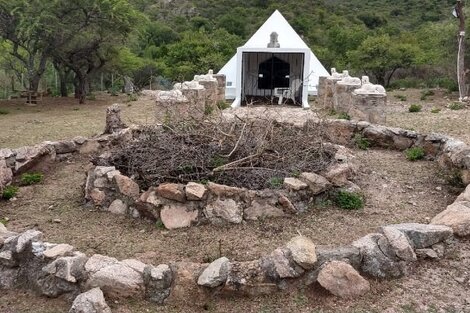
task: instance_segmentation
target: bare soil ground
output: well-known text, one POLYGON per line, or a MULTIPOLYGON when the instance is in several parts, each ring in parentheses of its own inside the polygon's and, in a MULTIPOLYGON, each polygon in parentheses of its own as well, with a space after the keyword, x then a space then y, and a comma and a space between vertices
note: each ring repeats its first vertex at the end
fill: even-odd
MULTIPOLYGON (((156 265, 167 261, 184 261, 207 262, 219 256, 219 242, 224 256, 237 260, 251 260, 270 252, 300 232, 319 245, 343 245, 373 231, 380 225, 404 222, 426 222, 455 199, 456 190, 447 183, 436 164, 428 161, 408 162, 400 152, 381 150, 357 151, 356 155, 361 166, 356 182, 365 192, 366 208, 358 211, 346 211, 320 203, 305 213, 291 218, 272 219, 223 227, 207 225, 174 231, 167 231, 147 222, 96 211, 83 206, 83 185, 89 161, 81 157, 42 169, 46 174, 44 180, 40 185, 22 187, 17 200, 10 202, 0 202, 0 218, 9 217, 8 227, 16 232, 35 227, 44 232, 45 239, 52 242, 69 243, 89 255, 96 253, 106 254, 120 258, 137 258, 156 265)), ((125 313, 138 312, 385 312, 470 312, 470 240, 463 240, 455 256, 446 260, 419 262, 412 267, 408 276, 392 281, 372 281, 372 292, 359 300, 341 300, 329 295, 316 286, 295 294, 276 294, 266 298, 248 299, 243 298, 215 299, 203 307, 192 307, 181 304, 160 307, 141 301, 110 302, 114 312, 125 313)), ((13 147, 49 140, 99 133, 104 127, 104 112, 106 107, 117 98, 105 99, 82 107, 75 103, 62 105, 58 102, 32 108, 23 106, 15 111, 18 104, 0 103, 0 108, 8 107, 11 113, 0 117, 0 147, 13 147), (43 123, 26 122, 40 119, 43 123), (34 111, 41 107, 41 112, 34 111)), ((419 91, 407 91, 408 102, 396 101, 392 94, 388 124, 423 131, 443 132, 470 143, 469 109, 454 111, 444 109, 436 115, 427 111, 434 106, 444 106, 448 101, 438 96, 420 113, 407 113, 408 105, 420 96, 419 91)), ((20 291, 10 291, 0 294, 0 312, 12 313, 23 312, 66 312, 71 304, 63 299, 45 299, 20 291)), ((152 101, 138 101, 122 107, 126 121, 148 122, 153 115, 152 101)))

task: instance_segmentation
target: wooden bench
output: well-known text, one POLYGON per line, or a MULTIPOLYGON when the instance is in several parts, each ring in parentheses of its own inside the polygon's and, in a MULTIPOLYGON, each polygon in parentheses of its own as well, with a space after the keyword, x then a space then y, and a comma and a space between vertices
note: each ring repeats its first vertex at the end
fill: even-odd
POLYGON ((26 90, 27 91, 21 91, 20 96, 20 98, 26 98, 26 104, 33 105, 39 104, 37 103, 41 101, 42 101, 43 96, 43 92, 39 92, 26 90))

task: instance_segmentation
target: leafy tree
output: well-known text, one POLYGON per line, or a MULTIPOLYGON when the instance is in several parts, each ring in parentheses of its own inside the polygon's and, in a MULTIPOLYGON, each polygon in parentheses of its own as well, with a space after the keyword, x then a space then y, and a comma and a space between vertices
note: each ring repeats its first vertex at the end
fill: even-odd
POLYGON ((376 35, 367 37, 357 49, 348 53, 348 57, 355 68, 362 69, 368 75, 373 75, 380 85, 388 86, 393 75, 398 68, 407 68, 415 64, 420 52, 420 48, 408 43, 403 43, 397 38, 392 38, 386 34, 384 35, 376 35))

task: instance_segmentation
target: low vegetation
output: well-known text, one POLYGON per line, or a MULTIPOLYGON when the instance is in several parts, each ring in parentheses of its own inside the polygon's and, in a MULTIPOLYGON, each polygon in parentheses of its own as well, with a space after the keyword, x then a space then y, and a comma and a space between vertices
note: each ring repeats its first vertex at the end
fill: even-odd
POLYGON ((20 180, 22 185, 32 185, 40 183, 43 179, 44 175, 40 173, 24 173, 23 175, 22 173, 20 180))
POLYGON ((405 154, 406 158, 410 161, 415 161, 423 159, 425 156, 425 152, 423 148, 419 147, 414 147, 406 150, 405 149, 405 154))
POLYGON ((2 192, 2 198, 6 200, 7 200, 11 199, 15 197, 19 190, 20 189, 16 186, 10 185, 4 188, 2 192))
POLYGON ((370 146, 370 143, 368 139, 364 137, 360 134, 356 134, 354 137, 354 143, 356 147, 362 150, 368 150, 370 146))
POLYGON ((414 113, 419 112, 422 110, 422 106, 418 104, 411 104, 408 110, 410 113, 414 113))
POLYGON ((451 103, 448 107, 449 109, 454 110, 460 110, 465 108, 465 105, 462 103, 458 102, 455 102, 451 103))
POLYGON ((335 194, 334 198, 334 202, 339 208, 347 210, 355 210, 362 209, 364 206, 364 199, 362 195, 358 193, 341 190, 335 194))

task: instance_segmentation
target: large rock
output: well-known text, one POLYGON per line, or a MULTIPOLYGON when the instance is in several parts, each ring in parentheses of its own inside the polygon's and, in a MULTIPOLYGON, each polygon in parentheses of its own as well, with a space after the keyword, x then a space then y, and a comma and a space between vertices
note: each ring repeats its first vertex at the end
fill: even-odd
POLYGON ((365 279, 350 265, 341 261, 332 261, 322 268, 318 276, 318 280, 319 284, 333 294, 342 298, 353 298, 361 296, 370 291, 370 283, 365 279))
POLYGON ((59 244, 45 250, 43 254, 45 258, 56 259, 54 258, 65 256, 70 254, 73 252, 74 248, 73 246, 66 244, 59 244))
POLYGON ((120 114, 121 110, 118 104, 114 104, 110 106, 109 106, 106 111, 106 124, 104 132, 104 134, 111 134, 119 131, 127 127, 127 125, 123 122, 122 122, 120 114))
POLYGON ((186 185, 185 190, 186 197, 188 200, 195 201, 199 201, 204 199, 206 195, 207 191, 206 187, 203 185, 198 183, 190 182, 186 185))
POLYGON ((185 194, 184 191, 184 185, 171 183, 163 183, 165 184, 160 184, 156 189, 156 191, 157 195, 163 198, 180 202, 185 202, 186 200, 185 194))
POLYGON ((160 212, 160 218, 164 225, 168 229, 174 229, 181 228, 190 227, 192 223, 197 221, 199 212, 196 210, 188 208, 183 205, 177 204, 170 205, 166 205, 160 212))
POLYGON ((85 265, 85 269, 88 273, 93 274, 105 267, 115 264, 119 263, 119 261, 115 258, 98 254, 95 254, 88 259, 85 265))
POLYGON ((244 218, 247 220, 256 220, 271 217, 281 217, 285 215, 283 210, 271 205, 265 201, 254 200, 249 207, 244 210, 244 218))
POLYGON ((0 290, 5 289, 12 289, 16 287, 20 269, 18 267, 14 268, 10 268, 4 267, 0 265, 0 290))
POLYGON ((470 185, 468 185, 464 191, 458 196, 455 202, 466 201, 470 201, 470 185))
POLYGON ((139 194, 140 190, 138 184, 130 178, 121 174, 118 174, 113 177, 120 193, 132 199, 136 200, 139 198, 139 194))
POLYGON ((300 180, 296 178, 290 177, 288 177, 284 179, 284 187, 287 189, 295 191, 299 191, 305 189, 307 189, 309 186, 307 184, 300 180))
POLYGON ((119 298, 122 297, 138 297, 143 294, 144 288, 142 274, 128 266, 121 263, 117 263, 103 267, 89 277, 86 284, 88 288, 100 287, 107 296, 119 298))
POLYGON ((0 159, 0 191, 2 191, 5 186, 11 182, 13 177, 13 173, 11 169, 8 167, 7 166, 6 161, 2 159, 0 159))
POLYGON ((304 269, 309 269, 313 268, 317 260, 315 246, 313 242, 309 239, 303 236, 297 236, 289 241, 286 246, 291 252, 292 257, 294 261, 304 269))
POLYGON ((409 239, 414 249, 419 249, 426 248, 438 243, 443 242, 447 240, 452 238, 453 234, 452 228, 447 226, 422 224, 414 223, 406 223, 402 224, 387 225, 397 229, 405 234, 409 239))
POLYGON ((14 254, 18 254, 24 252, 27 247, 31 247, 32 243, 42 240, 43 235, 40 231, 34 230, 28 230, 18 235, 7 238, 4 243, 4 250, 9 250, 14 254))
POLYGON ((311 192, 315 195, 319 194, 327 190, 331 187, 331 184, 327 179, 320 175, 313 173, 305 172, 300 175, 300 179, 305 182, 308 186, 311 192))
POLYGON ((268 256, 261 258, 261 267, 273 281, 277 281, 280 279, 291 278, 295 278, 301 276, 304 272, 303 268, 296 264, 293 260, 290 250, 285 248, 279 248, 275 250, 268 256))
POLYGON ((86 276, 85 267, 85 263, 87 262, 87 258, 85 254, 77 252, 72 256, 61 257, 55 260, 51 263, 43 267, 42 270, 44 272, 64 280, 68 282, 75 283, 81 280, 86 276))
POLYGON ((224 284, 228 277, 231 267, 229 259, 225 257, 223 257, 216 260, 209 264, 199 277, 197 283, 202 286, 209 287, 213 288, 224 284))
POLYGON ((365 273, 371 276, 380 278, 395 277, 399 277, 403 276, 405 270, 404 267, 404 262, 399 260, 395 255, 391 246, 384 235, 375 233, 364 236, 351 244, 358 248, 363 258, 361 266, 361 270, 365 273))
POLYGON ((335 164, 328 169, 325 174, 325 177, 334 185, 338 187, 341 187, 347 184, 352 177, 354 173, 353 169, 352 168, 349 164, 345 163, 341 163, 339 164, 335 164))
MULTIPOLYGON (((278 291, 277 283, 267 278, 267 274, 269 275, 264 268, 267 264, 263 264, 264 260, 254 260, 256 261, 242 262, 232 262, 230 271, 225 285, 223 291, 231 295, 237 294, 245 296, 271 295, 278 291)), ((272 268, 268 270, 273 270, 272 268)))
POLYGON ((114 214, 121 215, 123 215, 127 213, 127 205, 121 200, 119 199, 115 199, 110 205, 107 210, 108 211, 114 214))
POLYGON ((226 222, 233 223, 237 224, 242 222, 242 210, 240 206, 237 202, 232 199, 224 199, 226 200, 217 199, 217 200, 207 205, 204 211, 206 217, 214 223, 222 223, 226 222))
POLYGON ((173 273, 169 266, 165 264, 161 264, 156 267, 150 265, 146 266, 143 273, 145 288, 145 295, 146 299, 159 304, 163 304, 166 298, 170 295, 173 278, 173 273))
POLYGON ((242 188, 227 186, 209 182, 207 185, 207 187, 211 193, 220 198, 239 198, 244 196, 246 192, 246 189, 242 188))
POLYGON ((400 259, 406 261, 417 261, 416 255, 406 235, 402 232, 395 228, 386 226, 381 228, 382 232, 389 242, 396 256, 400 259))
POLYGON ((70 313, 111 313, 111 309, 107 304, 104 297, 103 292, 98 288, 94 288, 81 294, 76 297, 69 312, 70 313))
POLYGON ((438 225, 444 225, 452 228, 454 233, 459 236, 470 236, 470 201, 460 201, 454 203, 450 205, 442 212, 437 215, 431 220, 431 224, 438 225))
POLYGON ((53 143, 53 145, 54 149, 57 154, 62 154, 71 153, 77 151, 77 147, 75 143, 72 141, 59 141, 61 142, 57 142, 53 143))

